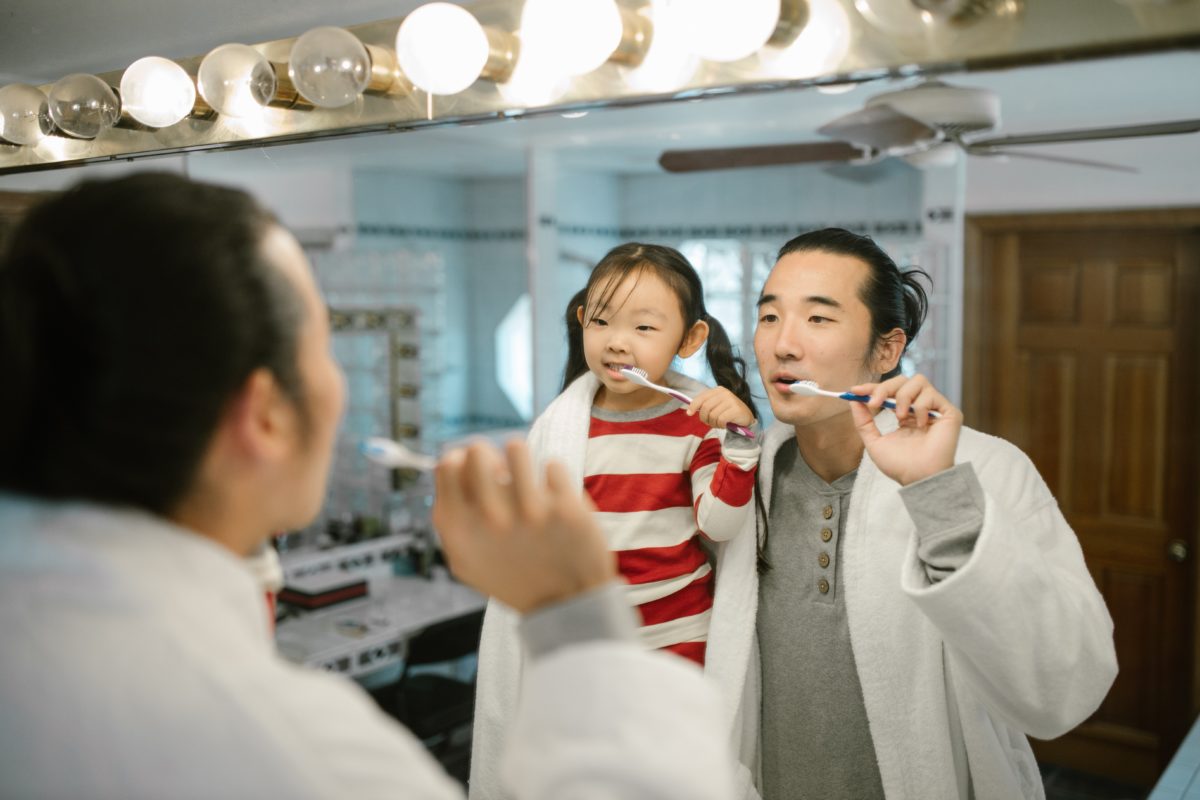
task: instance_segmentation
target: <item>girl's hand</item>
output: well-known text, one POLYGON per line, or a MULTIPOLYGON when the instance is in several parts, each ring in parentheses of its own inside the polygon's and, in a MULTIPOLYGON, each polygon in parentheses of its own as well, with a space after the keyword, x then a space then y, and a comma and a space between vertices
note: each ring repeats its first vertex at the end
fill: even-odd
POLYGON ((961 411, 950 403, 924 376, 918 375, 910 379, 900 375, 879 384, 862 384, 849 388, 852 393, 872 396, 869 403, 849 402, 854 422, 870 456, 882 472, 902 485, 910 484, 952 467, 963 420, 961 411), (881 434, 876 424, 874 416, 887 398, 894 398, 896 405, 895 413, 900 424, 898 429, 885 435, 881 434), (940 419, 930 418, 929 413, 932 409, 942 415, 940 419))
POLYGON ((728 388, 716 387, 702 392, 695 396, 687 411, 688 416, 698 415, 702 422, 713 428, 723 429, 731 422, 749 428, 755 421, 750 409, 734 394, 728 388))

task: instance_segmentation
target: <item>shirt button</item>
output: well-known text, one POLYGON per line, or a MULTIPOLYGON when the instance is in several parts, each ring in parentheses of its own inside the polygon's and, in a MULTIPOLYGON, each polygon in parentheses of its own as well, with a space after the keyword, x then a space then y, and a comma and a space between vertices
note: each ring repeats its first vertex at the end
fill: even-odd
POLYGON ((832 535, 832 531, 828 528, 822 529, 820 534, 822 541, 827 542, 831 541, 832 535))
POLYGON ((823 578, 818 581, 818 588, 821 594, 826 594, 829 592, 830 586, 829 582, 823 578))
POLYGON ((830 560, 828 553, 822 552, 819 556, 818 560, 821 567, 824 568, 828 567, 830 560))
POLYGON ((822 513, 824 518, 828 520, 832 518, 833 512, 833 507, 830 505, 826 505, 823 509, 822 513))

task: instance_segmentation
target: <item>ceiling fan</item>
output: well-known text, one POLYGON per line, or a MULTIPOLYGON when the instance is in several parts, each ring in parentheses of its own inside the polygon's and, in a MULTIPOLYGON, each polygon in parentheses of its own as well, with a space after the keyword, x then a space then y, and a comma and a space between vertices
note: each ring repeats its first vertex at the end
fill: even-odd
POLYGON ((662 153, 658 163, 669 173, 812 163, 872 164, 888 157, 900 157, 918 166, 954 146, 973 156, 1014 156, 1136 173, 1133 168, 1101 162, 1014 149, 1022 146, 1194 133, 1200 130, 1200 119, 983 138, 978 136, 997 127, 1000 117, 999 96, 987 89, 956 86, 929 79, 917 85, 875 95, 862 108, 831 121, 817 130, 830 141, 709 149, 669 150, 662 153))

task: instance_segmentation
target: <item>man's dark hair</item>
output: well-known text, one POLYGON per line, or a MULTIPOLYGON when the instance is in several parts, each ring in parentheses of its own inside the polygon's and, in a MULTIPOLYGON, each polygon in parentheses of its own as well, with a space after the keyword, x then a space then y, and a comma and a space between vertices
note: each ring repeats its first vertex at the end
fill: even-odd
POLYGON ((139 507, 158 514, 169 513, 192 486, 199 463, 229 402, 256 369, 267 368, 304 416, 304 400, 297 362, 298 337, 305 313, 301 297, 285 274, 263 258, 262 241, 277 220, 245 193, 164 173, 144 173, 116 180, 84 182, 32 209, 10 238, 0 266, 0 489, 51 499, 76 499, 139 507))

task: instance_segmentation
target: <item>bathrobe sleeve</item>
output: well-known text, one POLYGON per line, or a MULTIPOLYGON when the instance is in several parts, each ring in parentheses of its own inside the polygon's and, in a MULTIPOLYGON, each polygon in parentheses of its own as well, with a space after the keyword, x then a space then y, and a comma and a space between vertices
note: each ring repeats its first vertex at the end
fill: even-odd
POLYGON ((1062 735, 1094 713, 1117 675, 1112 620, 1085 564, 1079 542, 1029 458, 1008 442, 964 429, 958 459, 971 461, 983 490, 982 526, 968 562, 942 581, 933 583, 917 552, 918 536, 911 539, 901 579, 903 589, 941 633, 956 677, 996 715, 1030 736, 1047 739, 1062 735))

